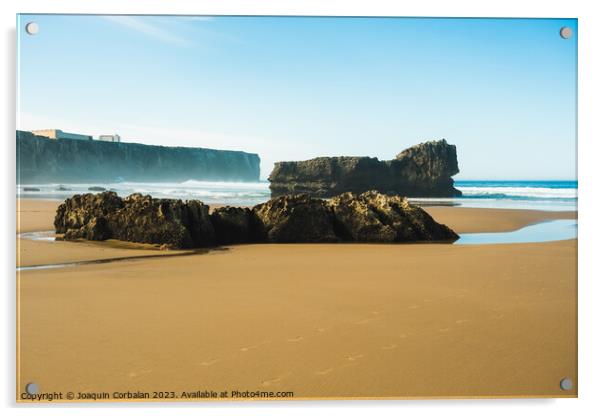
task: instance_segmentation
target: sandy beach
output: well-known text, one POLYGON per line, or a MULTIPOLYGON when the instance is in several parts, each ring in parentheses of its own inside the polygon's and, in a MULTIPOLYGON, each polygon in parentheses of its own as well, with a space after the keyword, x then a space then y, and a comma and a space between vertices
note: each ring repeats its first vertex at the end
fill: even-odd
MULTIPOLYGON (((18 237, 18 265, 26 266, 140 256, 122 261, 23 271, 18 273, 18 398, 28 382, 38 383, 41 392, 173 392, 177 394, 207 390, 293 392, 293 399, 361 398, 506 397, 577 397, 577 240, 524 244, 486 245, 411 244, 391 245, 339 244, 242 245, 188 255, 125 244, 33 241, 18 237), (574 390, 561 391, 559 381, 567 376, 573 380, 574 390)), ((427 207, 430 214, 459 233, 510 231, 543 220, 577 217, 575 212, 558 212, 447 207, 427 207)), ((57 201, 19 200, 17 232, 50 231, 57 201)))

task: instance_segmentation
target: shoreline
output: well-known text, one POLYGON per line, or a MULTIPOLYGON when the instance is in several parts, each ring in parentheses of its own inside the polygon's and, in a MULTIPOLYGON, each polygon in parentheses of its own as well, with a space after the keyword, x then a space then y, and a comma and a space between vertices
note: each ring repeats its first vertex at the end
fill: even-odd
MULTIPOLYGON (((511 231, 543 221, 558 219, 577 219, 577 210, 549 210, 502 208, 484 208, 438 205, 418 205, 431 215, 436 221, 448 225, 458 233, 489 232, 498 232, 511 231), (458 218, 458 213, 463 213, 462 218, 458 218)), ((17 233, 26 232, 49 231, 54 229, 52 222, 48 215, 54 216, 56 209, 64 200, 29 198, 17 198, 17 233), (35 218, 28 217, 24 224, 20 220, 20 212, 35 213, 39 214, 37 223, 35 218)), ((207 204, 211 210, 228 205, 224 204, 207 204)), ((229 205, 230 206, 251 207, 243 205, 229 205)))
MULTIPOLYGON (((23 238, 18 235, 24 233, 49 231, 54 229, 52 222, 56 208, 62 201, 45 200, 17 199, 17 267, 49 266, 55 264, 66 264, 84 262, 102 261, 117 258, 125 258, 180 255, 194 252, 194 250, 161 250, 155 245, 126 242, 116 240, 96 241, 42 241, 23 238)), ((576 219, 577 211, 549 211, 502 209, 451 207, 423 207, 434 219, 449 226, 459 234, 464 233, 509 232, 540 222, 559 219, 576 219)), ((214 209, 222 205, 212 205, 209 209, 214 209)))

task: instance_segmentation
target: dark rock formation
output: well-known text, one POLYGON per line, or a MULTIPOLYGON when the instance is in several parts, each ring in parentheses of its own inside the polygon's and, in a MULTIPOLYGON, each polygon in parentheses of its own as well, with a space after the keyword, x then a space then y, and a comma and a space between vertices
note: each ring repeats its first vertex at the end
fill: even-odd
POLYGON ((198 201, 183 202, 179 200, 156 199, 138 194, 133 194, 123 199, 119 197, 113 192, 105 192, 98 194, 74 195, 58 207, 54 223, 56 232, 64 234, 63 239, 75 239, 104 240, 110 238, 139 243, 162 244, 169 248, 188 248, 212 246, 216 244, 213 226, 209 218, 208 207, 198 201))
POLYGON ((272 243, 318 243, 335 242, 339 240, 334 231, 334 218, 332 212, 323 200, 314 198, 304 194, 282 196, 258 205, 253 208, 254 213, 263 225, 265 241, 272 243))
POLYGON ((77 230, 87 225, 95 217, 106 217, 124 207, 124 201, 113 192, 105 192, 98 194, 90 194, 76 195, 67 199, 58 207, 54 221, 55 231, 60 234, 64 234, 71 229, 77 230))
POLYGON ((105 217, 99 216, 101 217, 92 217, 83 227, 68 229, 62 239, 66 240, 85 239, 93 241, 104 241, 112 236, 111 230, 108 222, 105 217))
POLYGON ((124 208, 108 216, 112 238, 120 240, 143 243, 164 244, 171 248, 182 248, 205 247, 215 245, 215 236, 213 227, 209 218, 209 207, 198 201, 193 201, 184 202, 180 200, 162 199, 154 199, 149 195, 133 194, 123 199, 124 208))
POLYGON ((119 181, 158 182, 179 182, 191 179, 199 180, 246 181, 258 181, 260 160, 257 154, 243 152, 197 148, 154 146, 135 143, 121 143, 60 139, 51 139, 23 131, 17 131, 17 177, 20 184, 35 183, 103 183, 119 181))
POLYGON ((260 237, 261 231, 258 227, 258 224, 253 212, 249 208, 229 207, 221 207, 212 212, 210 218, 215 230, 217 244, 225 245, 256 242, 260 237))
POLYGON ((459 172, 455 146, 443 140, 419 144, 403 151, 395 159, 388 161, 380 161, 376 158, 364 157, 321 157, 299 162, 277 162, 269 177, 272 197, 286 194, 305 193, 319 197, 329 197, 346 192, 362 193, 371 189, 386 194, 416 197, 447 197, 458 196, 462 193, 454 188, 452 176, 459 172))
POLYGON ((419 207, 409 204, 407 199, 396 196, 387 196, 374 191, 370 191, 359 195, 344 193, 326 202, 333 210, 335 221, 335 231, 343 241, 364 242, 389 242, 444 241, 456 241, 459 237, 453 230, 442 224, 437 223, 429 214, 419 207))
POLYGON ((78 239, 103 240, 111 238, 120 240, 161 245, 166 248, 189 248, 213 246, 219 244, 262 243, 320 243, 343 242, 373 242, 388 243, 430 241, 455 241, 459 236, 446 226, 438 223, 422 209, 397 196, 387 196, 374 191, 361 194, 345 193, 329 200, 314 198, 306 194, 288 195, 278 197, 250 209, 246 208, 225 207, 216 209, 210 216, 207 206, 198 201, 189 201, 157 199, 139 194, 134 194, 122 199, 113 192, 78 195, 68 199, 58 207, 54 223, 56 232, 68 240, 78 239))
POLYGON ((98 192, 102 192, 106 191, 106 188, 98 186, 93 186, 88 188, 89 191, 98 192))
POLYGON ((402 182, 406 192, 396 192, 407 196, 438 196, 442 197, 461 196, 461 192, 453 187, 453 176, 460 172, 457 159, 456 146, 448 144, 444 139, 439 141, 431 141, 413 146, 399 153, 394 160, 389 162, 393 176, 403 178, 402 182))

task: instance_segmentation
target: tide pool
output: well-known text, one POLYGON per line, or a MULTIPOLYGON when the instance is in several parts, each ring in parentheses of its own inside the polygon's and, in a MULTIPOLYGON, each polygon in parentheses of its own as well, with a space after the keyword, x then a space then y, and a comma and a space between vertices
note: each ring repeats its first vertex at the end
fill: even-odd
POLYGON ((563 240, 577 238, 577 220, 568 219, 564 220, 553 220, 530 225, 514 231, 508 232, 476 233, 472 233, 460 234, 460 239, 453 243, 460 245, 483 244, 525 243, 531 243, 553 241, 563 240))

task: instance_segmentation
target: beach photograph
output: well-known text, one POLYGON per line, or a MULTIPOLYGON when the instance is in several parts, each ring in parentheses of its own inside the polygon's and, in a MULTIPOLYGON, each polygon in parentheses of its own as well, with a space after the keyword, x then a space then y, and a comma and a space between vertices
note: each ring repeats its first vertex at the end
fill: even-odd
POLYGON ((103 402, 500 398, 576 398, 578 394, 577 351, 577 202, 577 19, 98 15, 19 14, 17 18, 16 242, 17 330, 16 400, 20 403, 103 402))

